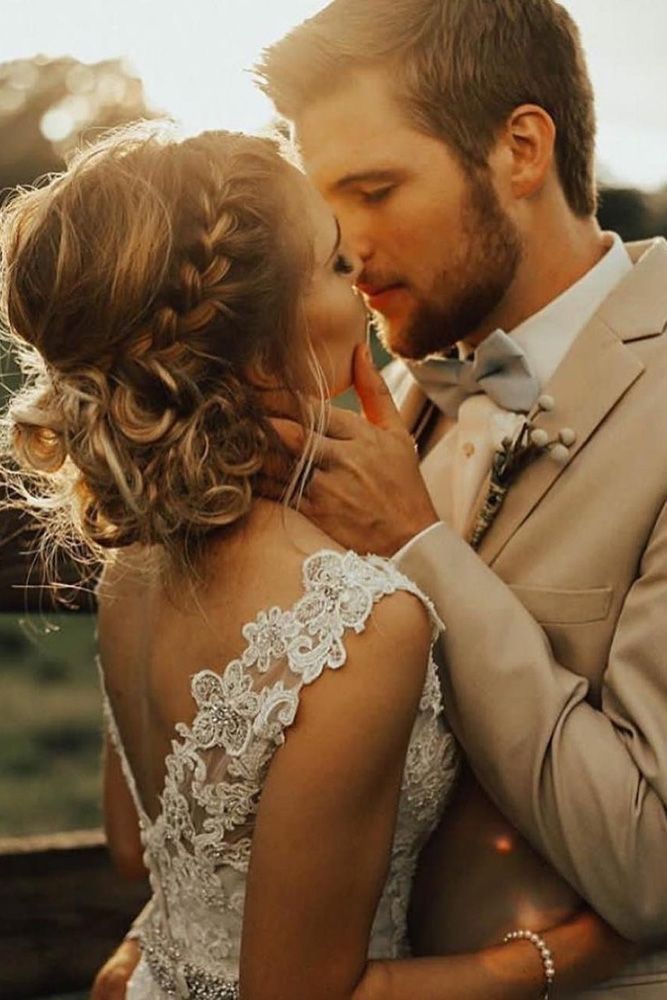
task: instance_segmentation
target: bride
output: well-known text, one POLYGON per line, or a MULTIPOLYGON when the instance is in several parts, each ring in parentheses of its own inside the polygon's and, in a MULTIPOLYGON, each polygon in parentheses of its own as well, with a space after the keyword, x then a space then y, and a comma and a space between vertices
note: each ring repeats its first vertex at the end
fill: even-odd
POLYGON ((325 400, 349 386, 365 339, 366 308, 353 286, 359 269, 326 205, 269 140, 217 132, 180 142, 154 127, 119 131, 78 155, 65 173, 38 190, 19 193, 4 211, 1 225, 3 302, 8 328, 30 375, 6 415, 25 497, 56 536, 82 542, 106 564, 99 590, 100 665, 109 742, 105 803, 111 849, 128 866, 142 854, 150 875, 152 902, 141 928, 141 958, 127 986, 130 1000, 168 998, 268 1000, 478 1000, 539 997, 555 965, 563 988, 593 981, 628 959, 624 944, 594 914, 583 912, 545 934, 542 953, 528 940, 512 940, 473 954, 435 958, 409 958, 407 904, 417 856, 436 823, 455 781, 457 751, 447 725, 431 651, 442 625, 425 596, 387 560, 344 551, 297 511, 313 460, 312 439, 327 416, 325 400), (268 417, 276 412, 297 414, 304 427, 304 454, 291 466, 268 417), (276 481, 289 483, 284 502, 274 501, 276 481))

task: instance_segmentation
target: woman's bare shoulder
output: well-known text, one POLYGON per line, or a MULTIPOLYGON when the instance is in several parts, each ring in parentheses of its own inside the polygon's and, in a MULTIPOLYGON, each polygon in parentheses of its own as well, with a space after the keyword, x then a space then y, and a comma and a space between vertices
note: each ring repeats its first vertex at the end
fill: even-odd
POLYGON ((303 564, 308 557, 325 549, 341 553, 345 550, 303 515, 275 504, 260 504, 244 528, 234 538, 213 547, 208 565, 206 588, 208 597, 212 600, 230 598, 230 581, 234 580, 234 590, 248 607, 285 606, 294 602, 303 591, 303 564))

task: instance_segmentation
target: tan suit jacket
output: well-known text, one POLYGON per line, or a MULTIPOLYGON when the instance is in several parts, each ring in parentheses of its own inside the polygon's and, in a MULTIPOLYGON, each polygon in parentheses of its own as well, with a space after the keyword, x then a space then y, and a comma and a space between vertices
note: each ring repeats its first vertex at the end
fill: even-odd
MULTIPOLYGON (((667 242, 629 245, 635 266, 580 334, 545 390, 555 398, 555 409, 536 420, 554 439, 565 426, 578 433, 571 460, 564 468, 544 454, 521 474, 477 553, 443 523, 399 558, 399 567, 432 597, 445 623, 443 683, 448 716, 482 787, 523 835, 589 904, 627 939, 655 944, 650 954, 607 986, 581 995, 587 998, 667 997, 667 952, 660 952, 660 942, 667 942, 667 433, 667 242)), ((409 420, 422 408, 423 396, 405 369, 395 389, 409 420)))

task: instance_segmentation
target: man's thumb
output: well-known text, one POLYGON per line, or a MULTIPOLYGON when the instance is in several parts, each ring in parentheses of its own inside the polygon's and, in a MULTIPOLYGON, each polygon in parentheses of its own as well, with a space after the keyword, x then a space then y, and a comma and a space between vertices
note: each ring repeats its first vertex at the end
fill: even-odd
POLYGON ((354 359, 354 385, 360 400, 364 414, 371 423, 387 429, 397 426, 402 426, 402 420, 393 400, 387 385, 375 366, 372 357, 370 349, 367 345, 361 345, 356 349, 354 359))

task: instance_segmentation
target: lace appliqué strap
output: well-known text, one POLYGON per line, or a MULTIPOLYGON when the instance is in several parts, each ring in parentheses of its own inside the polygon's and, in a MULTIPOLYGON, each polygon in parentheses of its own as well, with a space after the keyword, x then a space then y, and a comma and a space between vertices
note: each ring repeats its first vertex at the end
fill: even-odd
POLYGON ((259 613, 254 621, 245 625, 241 631, 248 644, 240 659, 232 661, 221 674, 206 669, 193 676, 191 691, 199 710, 191 729, 183 725, 176 727, 180 735, 192 739, 200 751, 222 746, 231 757, 243 757, 254 736, 279 742, 282 731, 294 721, 297 705, 295 688, 286 678, 258 690, 252 674, 266 674, 277 661, 286 660, 290 671, 304 684, 311 684, 326 668, 338 669, 346 662, 346 652, 343 640, 346 629, 362 632, 376 602, 383 596, 402 590, 412 593, 421 600, 429 612, 435 636, 445 628, 431 601, 389 561, 373 556, 361 557, 353 552, 341 553, 324 549, 306 559, 303 566, 304 595, 289 611, 275 607, 259 613))
POLYGON ((308 685, 326 668, 338 669, 347 660, 342 638, 346 630, 362 632, 376 602, 383 596, 403 589, 417 596, 426 606, 434 626, 434 635, 444 628, 431 601, 389 561, 375 556, 362 557, 353 552, 341 554, 331 550, 322 550, 305 560, 303 568, 304 595, 290 612, 281 612, 276 608, 244 628, 243 635, 250 641, 243 660, 246 665, 257 663, 259 668, 284 655, 293 671, 308 685))
POLYGON ((248 644, 240 659, 232 661, 221 674, 206 669, 193 676, 191 691, 199 711, 191 728, 181 724, 176 727, 179 735, 194 742, 199 751, 221 746, 231 758, 244 757, 254 737, 280 744, 283 732, 294 720, 298 705, 298 686, 312 684, 326 668, 338 669, 347 661, 343 639, 345 631, 362 632, 376 602, 383 596, 402 590, 412 593, 425 605, 432 622, 434 639, 445 628, 431 601, 389 561, 373 556, 361 557, 353 552, 341 554, 331 550, 321 550, 305 560, 303 568, 304 595, 289 611, 275 607, 259 613, 254 621, 245 625, 241 631, 248 644), (279 660, 285 660, 300 684, 283 679, 257 690, 253 673, 265 674, 279 660))

